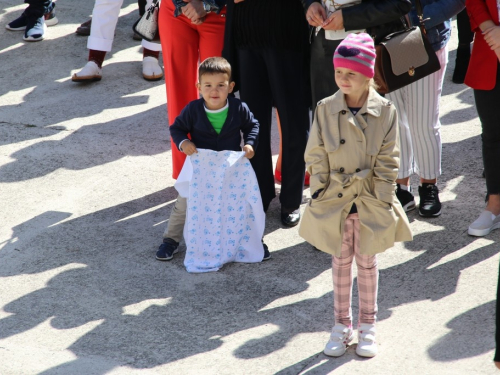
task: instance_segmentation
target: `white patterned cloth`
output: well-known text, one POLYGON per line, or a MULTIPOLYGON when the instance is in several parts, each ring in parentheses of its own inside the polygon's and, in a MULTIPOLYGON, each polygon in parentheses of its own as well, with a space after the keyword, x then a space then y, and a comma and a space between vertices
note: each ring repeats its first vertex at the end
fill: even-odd
POLYGON ((261 262, 264 254, 262 241, 265 225, 265 218, 258 183, 253 169, 248 159, 244 157, 244 152, 228 151, 217 151, 198 149, 198 153, 192 155, 187 158, 175 186, 181 196, 187 198, 188 205, 184 236, 187 248, 184 264, 188 272, 207 272, 216 271, 224 264, 230 262, 242 262, 246 263, 261 262))
MULTIPOLYGON (((327 18, 336 11, 342 8, 354 5, 361 3, 361 0, 336 0, 338 1, 330 0, 322 0, 321 2, 327 13, 327 18)), ((364 30, 357 30, 345 31, 345 28, 340 30, 325 30, 325 39, 330 40, 340 40, 344 39, 351 33, 357 33, 366 31, 364 30)), ((316 36, 322 27, 319 25, 316 29, 316 36)))

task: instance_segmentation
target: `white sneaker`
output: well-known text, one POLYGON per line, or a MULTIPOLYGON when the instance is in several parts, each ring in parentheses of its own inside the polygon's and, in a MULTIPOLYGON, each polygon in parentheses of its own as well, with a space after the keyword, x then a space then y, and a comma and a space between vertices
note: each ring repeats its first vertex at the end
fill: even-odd
POLYGON ((324 354, 328 356, 338 357, 344 354, 346 350, 347 345, 352 341, 354 337, 352 328, 348 327, 345 325, 338 323, 333 327, 330 339, 324 349, 324 354))
POLYGON ((375 339, 375 325, 371 324, 361 323, 358 327, 358 342, 356 350, 356 354, 363 357, 373 357, 378 353, 377 345, 375 339))
POLYGON ((145 80, 152 81, 156 81, 161 79, 164 75, 164 74, 156 58, 151 56, 147 56, 143 58, 142 67, 143 76, 145 80))
POLYGON ((491 231, 495 229, 500 228, 500 215, 496 216, 492 213, 490 211, 484 210, 478 218, 469 226, 468 230, 468 234, 472 236, 477 236, 479 237, 488 235, 491 231))
POLYGON ((72 76, 72 82, 83 82, 100 81, 102 77, 102 69, 93 61, 89 61, 82 69, 80 72, 76 73, 72 76))

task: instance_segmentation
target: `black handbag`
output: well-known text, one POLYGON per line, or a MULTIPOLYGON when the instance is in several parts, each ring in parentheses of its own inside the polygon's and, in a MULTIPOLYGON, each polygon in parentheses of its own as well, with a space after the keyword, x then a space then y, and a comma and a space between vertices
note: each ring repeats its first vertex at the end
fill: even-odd
POLYGON ((422 9, 420 1, 416 0, 418 17, 420 21, 420 26, 408 27, 402 18, 402 21, 405 26, 405 30, 392 33, 383 38, 380 43, 375 46, 376 50, 375 73, 374 80, 378 87, 377 91, 382 94, 386 94, 401 88, 419 80, 424 77, 437 71, 441 68, 439 60, 430 43, 427 38, 424 23, 422 9))
POLYGON ((151 42, 155 41, 159 41, 158 24, 158 17, 160 2, 160 0, 153 0, 151 5, 142 16, 139 20, 134 23, 133 28, 134 32, 140 36, 144 39, 151 42))

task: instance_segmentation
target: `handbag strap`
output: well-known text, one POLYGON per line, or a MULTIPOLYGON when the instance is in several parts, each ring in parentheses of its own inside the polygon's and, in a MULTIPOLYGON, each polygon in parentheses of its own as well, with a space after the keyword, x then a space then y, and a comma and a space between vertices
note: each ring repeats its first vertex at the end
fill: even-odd
POLYGON ((420 0, 415 0, 417 13, 417 16, 419 20, 419 26, 423 34, 426 34, 425 21, 429 20, 431 18, 423 19, 423 8, 420 0))

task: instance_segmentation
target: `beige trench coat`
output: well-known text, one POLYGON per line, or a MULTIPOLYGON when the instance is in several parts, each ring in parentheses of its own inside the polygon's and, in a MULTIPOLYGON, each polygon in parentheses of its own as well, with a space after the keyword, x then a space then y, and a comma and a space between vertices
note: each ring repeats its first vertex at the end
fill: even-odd
POLYGON ((334 95, 324 99, 318 103, 305 154, 307 170, 311 174, 310 183, 311 199, 305 210, 298 233, 316 248, 328 253, 340 256, 344 222, 354 202, 356 205, 360 222, 360 249, 362 254, 371 255, 381 252, 393 246, 395 242, 413 240, 407 217, 395 194, 396 181, 399 165, 399 142, 397 112, 393 104, 370 89, 368 98, 361 110, 354 116, 347 106, 343 94, 340 90, 334 95))

